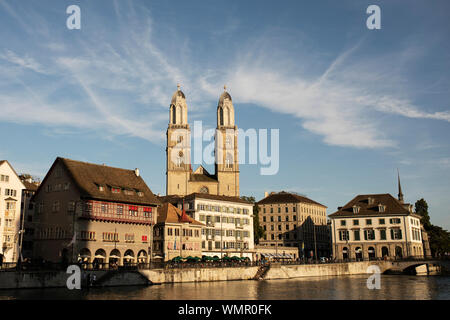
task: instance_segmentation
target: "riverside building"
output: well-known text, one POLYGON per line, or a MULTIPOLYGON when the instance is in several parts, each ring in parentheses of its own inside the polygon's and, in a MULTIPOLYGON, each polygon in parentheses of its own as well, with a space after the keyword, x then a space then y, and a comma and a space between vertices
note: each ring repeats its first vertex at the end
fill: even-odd
POLYGON ((153 241, 155 257, 152 257, 156 260, 168 261, 176 257, 180 256, 184 258, 189 257, 202 257, 202 228, 204 224, 188 216, 185 211, 179 209, 169 203, 165 203, 158 209, 158 216, 156 225, 154 227, 154 236, 153 241))
POLYGON ((389 194, 376 194, 358 195, 345 205, 329 216, 332 222, 333 257, 338 260, 354 259, 358 260, 383 258, 387 259, 408 257, 423 258, 424 252, 421 217, 413 212, 413 205, 404 202, 399 179, 399 191, 398 200, 389 194))
POLYGON ((187 214, 205 225, 202 229, 202 239, 201 243, 202 255, 219 257, 230 256, 247 257, 253 260, 255 256, 254 246, 253 223, 253 204, 237 197, 223 196, 201 193, 193 193, 184 197, 176 196, 167 196, 159 198, 163 202, 167 202, 171 203, 180 209, 184 207, 187 214))
POLYGON ((55 161, 33 197, 36 211, 35 216, 35 236, 34 257, 54 262, 77 262, 112 263, 120 265, 125 263, 148 262, 151 254, 152 228, 156 221, 157 207, 160 203, 141 177, 138 169, 129 170, 67 159, 58 157, 55 161))
POLYGON ((282 246, 299 248, 299 257, 310 258, 329 257, 331 252, 330 247, 330 233, 327 225, 326 206, 298 194, 281 191, 281 192, 266 193, 264 198, 257 203, 258 207, 259 222, 265 232, 264 238, 260 239, 259 244, 263 246, 282 247, 282 246))
POLYGON ((12 263, 17 262, 20 255, 19 248, 19 241, 22 231, 20 227, 21 207, 21 203, 22 191, 25 187, 17 174, 11 165, 7 160, 0 160, 0 245, 0 263, 12 263))

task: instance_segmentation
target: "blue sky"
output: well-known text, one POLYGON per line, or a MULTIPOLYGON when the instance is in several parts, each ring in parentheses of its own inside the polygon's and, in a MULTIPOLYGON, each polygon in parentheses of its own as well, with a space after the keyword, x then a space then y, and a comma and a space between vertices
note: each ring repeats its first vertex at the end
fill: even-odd
POLYGON ((412 203, 423 197, 428 201, 432 222, 449 229, 450 187, 450 29, 448 1, 110 1, 0 1, 0 159, 9 159, 18 172, 28 172, 42 178, 57 156, 133 169, 137 166, 153 192, 163 194, 165 189, 165 137, 170 99, 179 81, 186 96, 189 109, 189 122, 203 120, 203 127, 214 127, 217 102, 225 83, 233 99, 238 128, 280 128, 280 170, 276 176, 260 176, 258 165, 241 165, 241 194, 262 198, 265 191, 289 190, 301 193, 328 206, 329 214, 359 193, 397 193, 396 171, 399 167, 405 199, 412 203), (371 3, 381 6, 381 30, 367 30, 366 25, 366 9, 371 3), (81 7, 81 30, 68 30, 66 8, 74 3, 81 7))

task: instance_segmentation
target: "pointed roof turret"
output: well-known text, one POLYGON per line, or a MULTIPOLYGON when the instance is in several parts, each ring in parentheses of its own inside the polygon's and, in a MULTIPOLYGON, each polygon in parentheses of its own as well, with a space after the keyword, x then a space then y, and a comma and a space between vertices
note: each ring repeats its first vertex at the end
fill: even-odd
POLYGON ((398 200, 402 203, 404 203, 403 193, 402 192, 400 180, 399 171, 397 168, 398 174, 398 200))

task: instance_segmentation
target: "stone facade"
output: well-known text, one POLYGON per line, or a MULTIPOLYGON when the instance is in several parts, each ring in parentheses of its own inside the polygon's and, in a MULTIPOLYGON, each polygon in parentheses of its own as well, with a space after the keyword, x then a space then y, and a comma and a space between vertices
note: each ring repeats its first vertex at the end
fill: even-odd
POLYGON ((239 165, 238 156, 237 129, 234 119, 234 109, 231 97, 226 91, 221 95, 217 109, 217 126, 215 140, 215 153, 216 157, 214 174, 210 174, 201 165, 193 172, 191 162, 191 133, 187 118, 188 113, 186 101, 184 93, 179 88, 173 95, 170 107, 169 125, 166 134, 167 139, 166 156, 166 195, 177 195, 182 196, 194 193, 206 193, 216 195, 239 196, 239 165))
POLYGON ((265 236, 258 242, 262 245, 275 247, 280 246, 294 247, 298 249, 300 257, 309 258, 314 257, 317 249, 317 257, 330 257, 330 233, 327 225, 326 206, 305 197, 292 193, 282 192, 276 193, 274 192, 258 202, 258 207, 259 223, 265 232, 265 236))
POLYGON ((332 228, 333 253, 334 259, 354 259, 359 260, 366 259, 387 258, 385 259, 410 257, 423 258, 424 254, 422 240, 420 217, 412 211, 412 206, 401 202, 388 194, 374 194, 370 195, 359 195, 330 216, 332 228))

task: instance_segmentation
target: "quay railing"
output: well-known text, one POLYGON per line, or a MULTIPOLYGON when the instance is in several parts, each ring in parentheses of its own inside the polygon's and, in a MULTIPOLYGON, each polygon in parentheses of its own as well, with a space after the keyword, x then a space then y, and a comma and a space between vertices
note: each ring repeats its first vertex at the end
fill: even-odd
MULTIPOLYGON (((103 270, 107 271, 114 270, 133 271, 155 269, 178 269, 201 268, 222 268, 245 267, 268 265, 275 263, 283 265, 298 265, 321 264, 331 264, 351 262, 370 261, 384 261, 399 262, 422 261, 429 261, 450 260, 447 258, 443 259, 435 258, 419 258, 410 257, 406 258, 392 258, 386 259, 382 258, 348 259, 330 259, 322 261, 318 261, 309 259, 287 260, 280 259, 276 260, 242 261, 209 261, 187 262, 170 262, 126 263, 119 265, 116 263, 72 263, 80 266, 81 270, 103 270)), ((0 272, 17 271, 65 271, 71 263, 63 263, 42 262, 38 263, 4 263, 0 264, 0 272)))

